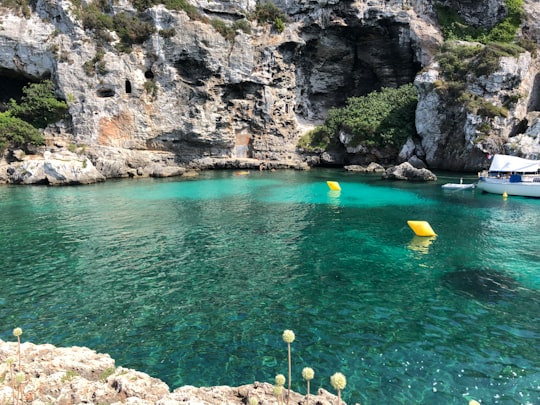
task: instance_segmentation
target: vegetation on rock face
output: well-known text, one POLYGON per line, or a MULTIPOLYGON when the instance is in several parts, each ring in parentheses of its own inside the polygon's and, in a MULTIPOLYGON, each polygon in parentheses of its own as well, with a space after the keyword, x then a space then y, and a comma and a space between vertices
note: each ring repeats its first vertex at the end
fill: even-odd
POLYGON ((133 44, 140 44, 149 39, 152 34, 156 31, 156 28, 150 23, 129 15, 127 13, 121 12, 122 13, 115 14, 113 18, 113 25, 115 30, 121 41, 120 50, 128 52, 133 44))
POLYGON ((31 13, 31 9, 36 7, 37 0, 0 0, 0 6, 8 8, 22 13, 26 18, 29 18, 31 13))
POLYGON ((504 0, 507 12, 505 18, 490 29, 470 26, 454 11, 442 6, 437 6, 438 19, 443 31, 445 42, 437 58, 440 67, 441 79, 437 84, 437 89, 440 93, 445 95, 449 104, 465 105, 468 111, 485 118, 479 129, 481 133, 488 133, 490 126, 489 121, 496 116, 508 117, 507 107, 515 103, 518 97, 514 96, 503 102, 503 106, 498 106, 467 91, 466 83, 475 81, 482 76, 488 76, 496 72, 500 67, 500 57, 517 57, 522 53, 528 50, 535 56, 537 47, 528 40, 516 38, 523 16, 523 0, 504 0), (457 41, 467 41, 467 43, 457 41))
POLYGON ((287 21, 287 17, 275 4, 270 1, 263 3, 258 3, 253 14, 252 18, 256 20, 261 23, 272 23, 277 32, 282 33, 285 27, 285 21, 287 21))
POLYGON ((135 16, 122 12, 114 14, 109 2, 100 0, 82 7, 82 19, 83 25, 86 30, 92 31, 96 39, 100 40, 100 46, 103 46, 112 40, 110 32, 115 31, 120 39, 118 50, 129 53, 133 44, 140 44, 147 40, 156 30, 153 24, 149 23, 139 16, 135 16))
POLYGON ((22 147, 28 144, 37 145, 43 144, 43 138, 38 128, 44 128, 49 124, 56 122, 65 117, 68 107, 66 103, 56 98, 54 92, 54 84, 48 80, 40 83, 33 83, 23 88, 23 95, 19 103, 11 99, 7 111, 0 112, 0 150, 8 146, 22 147))
POLYGON ((244 19, 236 21, 231 25, 229 25, 224 21, 218 18, 214 18, 210 20, 210 23, 216 31, 220 33, 224 38, 230 41, 233 41, 236 35, 237 30, 243 31, 244 33, 251 34, 251 26, 249 22, 244 19))
POLYGON ((346 107, 331 109, 323 125, 314 129, 300 139, 298 146, 303 149, 311 151, 325 150, 337 142, 340 132, 344 131, 352 136, 349 145, 353 146, 380 147, 391 146, 400 147, 415 130, 415 112, 417 101, 417 91, 413 84, 407 84, 397 88, 384 88, 380 91, 373 92, 365 96, 348 98, 346 107))
POLYGON ((523 13, 523 0, 505 0, 505 5, 508 13, 504 19, 489 30, 482 27, 475 27, 467 24, 463 18, 455 11, 446 6, 438 5, 436 6, 439 23, 441 26, 445 40, 462 40, 470 42, 480 42, 486 44, 490 42, 514 42, 516 34, 520 26, 523 13))
POLYGON ((33 83, 23 88, 23 95, 19 104, 14 99, 10 100, 10 105, 9 112, 14 116, 27 122, 36 128, 44 128, 49 124, 56 122, 64 118, 68 108, 67 104, 63 101, 57 99, 54 92, 54 85, 52 81, 47 80, 39 83, 33 83))
POLYGON ((21 147, 27 144, 32 144, 39 145, 43 143, 43 138, 41 135, 40 131, 21 119, 14 117, 8 112, 2 112, 0 115, 0 150, 2 150, 8 146, 21 147))
MULTIPOLYGON (((438 83, 437 90, 451 101, 460 104, 464 103, 469 111, 487 118, 498 116, 508 117, 508 110, 504 107, 498 107, 466 91, 466 82, 475 80, 481 76, 487 76, 498 71, 500 58, 505 56, 516 57, 525 50, 518 45, 511 43, 489 43, 484 45, 460 43, 453 41, 447 41, 443 46, 437 58, 443 80, 438 83)), ((509 105, 517 100, 508 100, 509 105)))

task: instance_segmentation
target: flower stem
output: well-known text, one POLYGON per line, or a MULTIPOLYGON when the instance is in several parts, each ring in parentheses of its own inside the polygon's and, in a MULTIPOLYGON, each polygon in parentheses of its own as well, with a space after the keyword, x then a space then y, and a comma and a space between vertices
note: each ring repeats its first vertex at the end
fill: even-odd
POLYGON ((289 405, 290 396, 291 382, 291 346, 289 342, 288 345, 288 390, 287 401, 287 405, 289 405))

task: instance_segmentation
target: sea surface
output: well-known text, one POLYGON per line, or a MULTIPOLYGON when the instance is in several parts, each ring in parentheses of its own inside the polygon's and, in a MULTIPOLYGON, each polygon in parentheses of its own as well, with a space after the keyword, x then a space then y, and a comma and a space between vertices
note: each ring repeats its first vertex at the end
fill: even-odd
POLYGON ((297 337, 292 345, 292 389, 305 392, 300 370, 311 366, 315 371, 311 392, 321 387, 335 393, 329 377, 339 370, 348 378, 342 396, 350 404, 467 404, 473 398, 484 404, 540 404, 540 200, 483 194, 477 190, 443 191, 440 184, 459 181, 459 176, 443 175, 437 183, 384 182, 379 176, 347 173, 339 170, 319 169, 308 171, 205 172, 197 178, 121 180, 79 187, 0 186, 0 339, 13 341, 12 328, 23 328, 22 340, 64 346, 85 346, 111 355, 119 366, 137 369, 165 381, 173 389, 180 386, 244 385, 258 381, 274 382, 275 374, 287 374, 287 346, 282 339, 283 330, 292 329, 297 337), (427 220, 438 236, 417 238, 408 226, 407 220, 427 220), (339 181, 341 192, 330 191, 326 180, 339 181))

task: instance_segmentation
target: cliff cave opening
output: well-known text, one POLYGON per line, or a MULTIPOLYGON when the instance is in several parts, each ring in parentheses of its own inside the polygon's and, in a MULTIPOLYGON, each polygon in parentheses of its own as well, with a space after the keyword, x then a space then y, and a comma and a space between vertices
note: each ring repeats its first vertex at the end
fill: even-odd
POLYGON ((27 78, 17 74, 14 72, 3 69, 0 72, 0 111, 6 111, 10 98, 19 102, 23 94, 22 89, 29 84, 34 82, 27 78))
POLYGON ((305 28, 303 35, 306 45, 297 51, 295 58, 297 70, 297 82, 299 90, 295 110, 302 118, 315 121, 324 119, 329 109, 333 107, 343 107, 348 98, 362 96, 385 87, 397 87, 413 81, 421 66, 415 59, 415 55, 408 32, 408 26, 389 20, 379 20, 375 26, 351 25, 338 25, 322 30, 316 25, 305 28))

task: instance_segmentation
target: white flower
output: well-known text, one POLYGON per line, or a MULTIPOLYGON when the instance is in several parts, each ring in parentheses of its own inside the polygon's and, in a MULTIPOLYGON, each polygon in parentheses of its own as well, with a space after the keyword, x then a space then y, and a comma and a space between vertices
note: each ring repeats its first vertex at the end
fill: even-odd
POLYGON ((314 378, 314 371, 313 369, 309 367, 305 367, 302 371, 302 377, 307 381, 308 381, 314 378))
POLYGON ((25 382, 25 374, 22 372, 20 372, 16 374, 14 379, 16 384, 19 385, 25 382))
POLYGON ((293 342, 295 338, 295 335, 293 331, 291 330, 285 330, 282 336, 284 341, 289 344, 293 342))
POLYGON ((279 386, 283 386, 285 384, 286 380, 284 375, 280 374, 277 374, 275 378, 275 383, 279 386))
POLYGON ((346 384, 346 380, 345 376, 341 373, 337 372, 331 378, 331 385, 337 390, 342 390, 345 388, 346 384))
POLYGON ((13 335, 17 337, 21 336, 22 334, 23 333, 21 328, 18 327, 13 330, 13 335))

